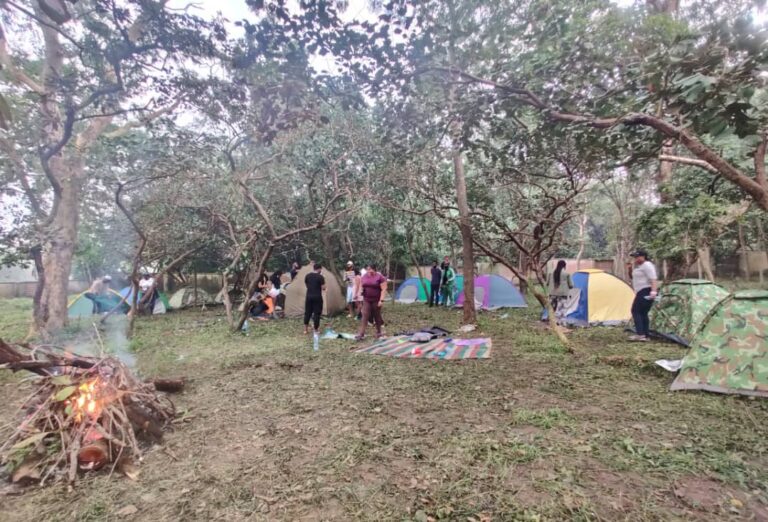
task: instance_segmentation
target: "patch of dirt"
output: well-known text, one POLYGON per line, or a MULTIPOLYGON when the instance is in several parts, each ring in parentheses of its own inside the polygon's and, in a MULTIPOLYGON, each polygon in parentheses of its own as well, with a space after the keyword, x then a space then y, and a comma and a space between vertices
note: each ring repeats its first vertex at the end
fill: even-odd
MULTIPOLYGON (((494 342, 493 359, 455 364, 349 354, 347 344, 330 342, 314 353, 297 321, 273 321, 252 327, 249 337, 231 336, 222 323, 179 333, 178 349, 186 358, 168 357, 168 347, 158 342, 170 324, 210 320, 209 312, 187 311, 139 324, 140 364, 147 374, 188 374, 192 384, 173 399, 180 411, 187 410, 187 422, 178 423, 162 445, 146 453, 138 482, 99 474, 85 477, 73 493, 59 486, 28 490, 23 496, 0 495, 0 520, 7 521, 45 520, 113 520, 128 505, 139 509, 133 519, 160 522, 182 520, 263 521, 302 520, 411 520, 419 510, 439 520, 537 518, 544 520, 721 520, 726 519, 768 521, 759 493, 738 485, 697 478, 692 469, 717 472, 703 459, 658 461, 658 453, 682 455, 679 440, 708 440, 708 452, 725 447, 738 458, 735 470, 756 478, 754 488, 765 480, 760 427, 768 424, 768 409, 746 400, 735 408, 730 399, 708 394, 671 395, 664 381, 640 374, 633 367, 595 362, 604 350, 627 351, 620 335, 609 329, 576 331, 571 334, 586 355, 581 359, 552 351, 549 333, 541 331, 534 313, 515 310, 507 321, 489 321, 481 328, 494 342), (551 425, 520 422, 524 415, 544 415, 555 407, 565 414, 551 418, 551 425), (756 423, 742 423, 746 407, 756 423), (515 348, 519 339, 528 339, 524 350, 515 348)), ((455 330, 461 315, 453 311, 394 306, 385 311, 392 330, 439 324, 455 330)), ((7 424, 27 387, 14 383, 3 386, 4 401, 0 401, 0 426, 7 424)), ((353 331, 354 323, 337 319, 337 331, 353 331)), ((717 462, 731 464, 724 455, 717 462)))
POLYGON ((733 487, 709 478, 693 476, 684 476, 673 483, 671 490, 675 500, 704 520, 707 516, 716 515, 727 516, 738 519, 764 522, 768 521, 768 506, 762 503, 760 499, 748 492, 740 491, 733 487))

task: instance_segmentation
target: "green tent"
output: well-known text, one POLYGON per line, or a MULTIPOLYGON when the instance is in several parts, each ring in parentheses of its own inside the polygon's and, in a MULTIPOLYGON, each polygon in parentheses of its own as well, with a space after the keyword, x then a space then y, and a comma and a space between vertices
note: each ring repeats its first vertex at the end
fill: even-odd
POLYGON ((737 292, 723 300, 712 309, 692 341, 690 350, 683 360, 679 374, 671 386, 671 390, 704 390, 714 392, 768 397, 768 312, 768 291, 754 290, 737 292))
POLYGON ((428 293, 430 290, 431 284, 429 279, 423 277, 420 282, 419 277, 412 277, 407 279, 400 285, 395 293, 395 302, 410 304, 416 302, 426 303, 428 300, 428 293))
POLYGON ((670 283, 662 287, 659 302, 655 304, 650 313, 650 322, 651 332, 688 347, 695 333, 700 327, 709 312, 723 299, 728 296, 728 292, 723 288, 707 280, 693 279, 682 279, 670 283))
MULTIPOLYGON (((77 318, 93 316, 93 302, 85 296, 85 291, 72 299, 68 305, 68 317, 73 319, 77 318)), ((109 311, 119 304, 122 298, 120 294, 110 289, 107 294, 96 297, 102 310, 109 311)), ((126 313, 128 306, 124 304, 123 309, 120 313, 126 313)))

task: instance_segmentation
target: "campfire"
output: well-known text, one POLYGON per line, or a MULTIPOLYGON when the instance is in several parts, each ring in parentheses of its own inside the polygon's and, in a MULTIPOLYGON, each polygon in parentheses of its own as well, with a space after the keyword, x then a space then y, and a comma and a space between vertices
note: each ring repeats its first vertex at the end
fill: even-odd
POLYGON ((104 468, 122 473, 132 478, 136 477, 135 463, 142 459, 142 441, 157 442, 162 439, 164 429, 175 417, 174 403, 157 391, 180 391, 184 381, 163 380, 142 382, 118 359, 111 357, 88 357, 76 356, 52 346, 11 345, 0 340, 0 369, 31 371, 39 376, 35 381, 35 390, 24 402, 20 411, 21 422, 0 449, 0 463, 5 465, 14 483, 45 482, 63 478, 74 484, 80 473, 104 468))

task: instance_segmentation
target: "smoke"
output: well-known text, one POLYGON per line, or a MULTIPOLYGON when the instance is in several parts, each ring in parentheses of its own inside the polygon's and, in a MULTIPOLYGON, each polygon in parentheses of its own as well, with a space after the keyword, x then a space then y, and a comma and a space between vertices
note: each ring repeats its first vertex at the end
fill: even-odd
POLYGON ((130 350, 130 343, 126 335, 129 318, 123 314, 110 317, 104 324, 93 323, 89 328, 83 325, 83 330, 73 339, 71 338, 62 343, 71 352, 78 355, 97 357, 106 355, 116 357, 129 368, 134 369, 136 365, 136 358, 130 350))
POLYGON ((111 318, 107 321, 103 331, 105 350, 115 356, 124 364, 132 369, 136 367, 136 360, 134 355, 130 351, 130 343, 126 335, 129 319, 124 315, 111 318))

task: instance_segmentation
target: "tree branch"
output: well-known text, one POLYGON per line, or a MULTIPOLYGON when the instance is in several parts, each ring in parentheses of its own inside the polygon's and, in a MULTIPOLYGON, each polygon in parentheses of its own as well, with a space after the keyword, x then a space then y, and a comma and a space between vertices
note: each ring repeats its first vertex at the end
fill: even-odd
POLYGON ((683 127, 678 127, 658 117, 641 113, 632 113, 619 117, 598 117, 561 111, 547 104, 529 89, 511 84, 504 84, 477 76, 455 68, 445 67, 432 67, 415 73, 422 74, 432 71, 448 72, 479 84, 491 87, 522 103, 538 109, 551 119, 560 122, 575 124, 583 124, 598 129, 608 129, 620 124, 646 126, 654 129, 665 136, 677 140, 695 156, 713 167, 721 176, 735 184, 744 192, 750 195, 763 210, 768 210, 768 189, 730 163, 683 127))
POLYGON ((9 53, 5 30, 0 23, 0 63, 7 71, 13 80, 20 84, 25 86, 37 94, 42 96, 48 94, 44 86, 33 79, 15 65, 9 53))
POLYGON ((766 165, 765 161, 766 151, 768 147, 768 132, 764 132, 763 135, 762 140, 759 144, 755 152, 754 161, 756 176, 756 181, 764 190, 768 191, 768 181, 766 178, 766 165))
POLYGON ((172 104, 156 110, 145 116, 141 117, 136 121, 132 121, 110 132, 104 133, 104 137, 112 139, 124 136, 132 129, 144 126, 156 119, 166 114, 173 112, 183 102, 183 96, 179 96, 172 104))

